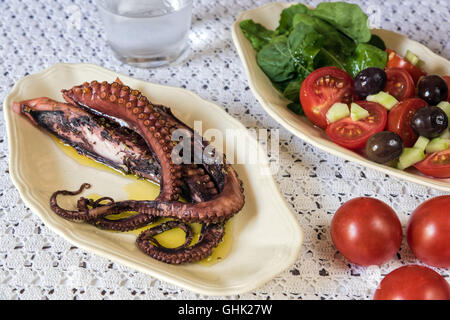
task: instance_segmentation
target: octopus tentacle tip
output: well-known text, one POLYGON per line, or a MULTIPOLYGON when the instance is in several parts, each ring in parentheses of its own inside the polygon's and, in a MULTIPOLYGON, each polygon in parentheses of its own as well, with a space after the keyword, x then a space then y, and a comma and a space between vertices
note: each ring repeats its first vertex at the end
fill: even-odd
POLYGON ((91 184, 87 183, 83 183, 80 188, 81 191, 85 190, 83 189, 87 189, 91 188, 91 184))

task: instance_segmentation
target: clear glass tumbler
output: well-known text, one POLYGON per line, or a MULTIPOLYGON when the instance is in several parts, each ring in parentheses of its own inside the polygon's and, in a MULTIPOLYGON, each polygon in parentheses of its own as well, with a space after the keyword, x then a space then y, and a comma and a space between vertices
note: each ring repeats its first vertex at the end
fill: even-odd
POLYGON ((191 24, 192 8, 192 0, 96 0, 109 44, 116 57, 124 63, 144 68, 161 66, 175 61, 183 57, 188 48, 187 41, 191 24))

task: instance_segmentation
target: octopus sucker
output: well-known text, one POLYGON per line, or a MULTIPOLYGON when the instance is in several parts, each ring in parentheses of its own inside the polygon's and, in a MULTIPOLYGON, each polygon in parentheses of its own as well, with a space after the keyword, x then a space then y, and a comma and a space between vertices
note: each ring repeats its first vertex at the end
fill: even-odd
MULTIPOLYGON (((65 219, 89 223, 99 228, 123 232, 141 228, 157 222, 161 218, 173 219, 147 229, 138 236, 136 244, 145 253, 153 258, 166 263, 177 264, 199 261, 210 255, 215 247, 223 240, 225 222, 241 210, 245 202, 243 185, 237 174, 223 157, 215 157, 216 161, 197 161, 192 154, 192 163, 175 163, 171 158, 178 141, 172 141, 172 133, 179 128, 190 134, 192 146, 203 148, 209 147, 208 142, 172 114, 169 107, 154 104, 141 92, 124 85, 118 78, 114 83, 91 81, 61 92, 65 102, 60 102, 44 97, 13 103, 14 111, 26 117, 30 122, 71 146, 79 153, 127 174, 133 174, 159 184, 160 192, 156 199, 116 201, 108 196, 96 200, 80 197, 76 203, 76 209, 63 209, 56 200, 62 196, 78 196, 91 185, 86 182, 76 191, 58 190, 50 196, 50 209, 65 219), (156 235, 174 228, 181 228, 186 234, 185 243, 176 248, 165 248, 155 239, 156 235), (198 241, 192 245, 192 233, 188 223, 202 223, 202 231, 198 241), (133 213, 125 217, 121 216, 124 212, 133 213)), ((213 150, 212 155, 217 156, 213 150)))

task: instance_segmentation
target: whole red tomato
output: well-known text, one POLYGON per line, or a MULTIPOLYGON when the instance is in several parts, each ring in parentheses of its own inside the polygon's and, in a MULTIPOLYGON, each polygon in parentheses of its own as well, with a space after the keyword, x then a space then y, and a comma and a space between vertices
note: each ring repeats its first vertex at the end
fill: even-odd
POLYGON ((450 268, 450 196, 440 196, 427 201, 418 207, 413 213, 410 219, 407 229, 407 240, 410 247, 415 256, 423 262, 432 266, 446 268, 450 268))
POLYGON ((429 268, 417 265, 411 265, 399 268, 388 274, 381 282, 374 295, 374 300, 450 300, 450 286, 444 278, 436 272, 429 268))
POLYGON ((402 229, 401 224, 395 212, 388 205, 381 201, 373 198, 362 197, 353 199, 345 203, 338 209, 333 218, 331 224, 331 234, 334 245, 340 252, 345 257, 350 261, 361 266, 380 265, 392 258, 400 248, 402 240, 402 229))

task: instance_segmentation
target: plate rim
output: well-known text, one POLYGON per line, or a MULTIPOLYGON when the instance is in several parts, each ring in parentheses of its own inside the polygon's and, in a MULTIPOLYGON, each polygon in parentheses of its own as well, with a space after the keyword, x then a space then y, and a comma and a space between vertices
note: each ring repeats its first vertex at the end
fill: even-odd
MULTIPOLYGON (((450 192, 450 178, 448 182, 441 179, 436 179, 388 167, 368 160, 355 154, 348 154, 348 150, 336 145, 330 141, 320 138, 311 137, 296 128, 287 121, 282 118, 265 98, 260 93, 257 89, 252 79, 254 71, 250 68, 240 39, 245 38, 240 30, 239 23, 247 16, 272 7, 278 7, 285 8, 295 4, 284 2, 273 2, 241 12, 233 24, 232 29, 232 39, 244 68, 248 84, 254 96, 269 115, 292 134, 319 149, 332 155, 357 164, 397 178, 409 182, 418 184, 427 187, 446 192, 450 192)), ((443 63, 450 65, 450 61, 435 53, 430 49, 422 44, 403 35, 386 29, 372 29, 375 33, 380 32, 389 33, 404 40, 412 41, 419 46, 435 59, 439 60, 443 63)))
MULTIPOLYGON (((291 233, 294 237, 289 258, 280 266, 276 272, 273 271, 265 276, 248 282, 237 285, 224 287, 209 287, 203 284, 199 285, 190 281, 174 278, 170 270, 163 274, 150 268, 145 268, 133 263, 121 256, 108 253, 87 243, 81 242, 75 237, 70 229, 62 230, 49 221, 42 215, 40 210, 49 210, 32 198, 32 192, 27 186, 19 170, 17 146, 12 140, 18 127, 10 120, 13 115, 11 105, 12 97, 19 95, 23 87, 23 83, 31 79, 45 77, 48 73, 55 72, 61 68, 92 68, 106 76, 117 76, 123 79, 130 79, 134 81, 157 87, 176 91, 190 95, 194 99, 207 103, 217 113, 225 116, 238 128, 243 129, 247 137, 257 146, 258 150, 262 152, 262 147, 248 132, 244 125, 213 102, 202 98, 199 94, 183 88, 164 85, 138 79, 89 63, 57 63, 39 72, 25 76, 17 81, 6 97, 3 104, 8 148, 9 175, 21 198, 25 205, 44 222, 47 227, 67 241, 86 251, 126 266, 130 268, 149 275, 156 279, 162 280, 197 293, 213 296, 224 296, 240 294, 253 290, 265 284, 290 267, 297 261, 303 244, 304 234, 301 226, 293 211, 289 207, 276 182, 272 175, 267 179, 271 184, 271 190, 276 193, 277 201, 272 201, 287 214, 283 215, 295 232, 291 233)), ((264 162, 264 167, 268 169, 268 162, 264 162)))

